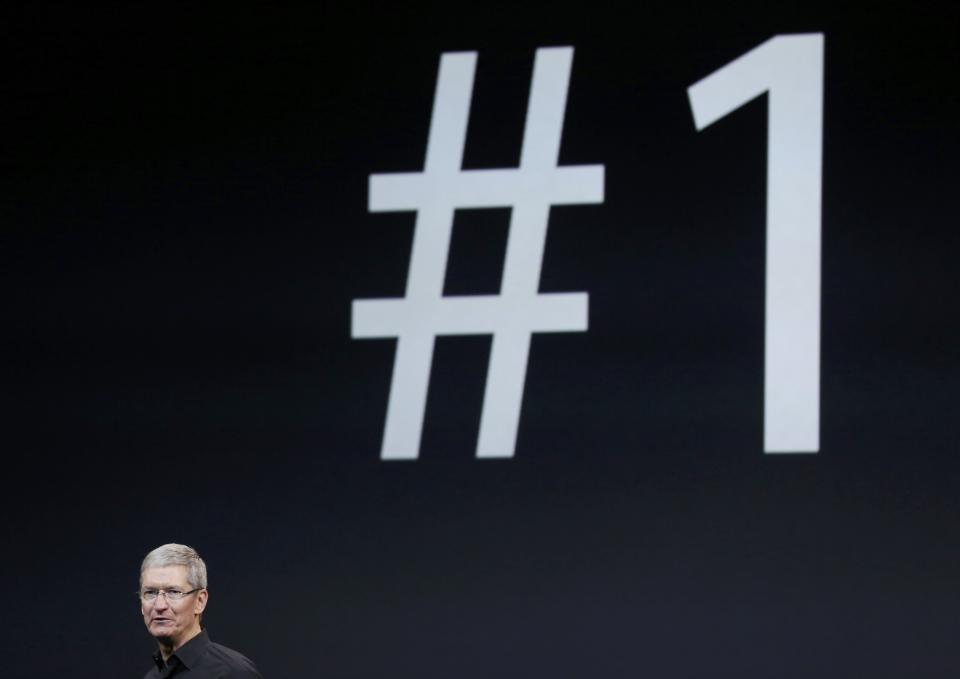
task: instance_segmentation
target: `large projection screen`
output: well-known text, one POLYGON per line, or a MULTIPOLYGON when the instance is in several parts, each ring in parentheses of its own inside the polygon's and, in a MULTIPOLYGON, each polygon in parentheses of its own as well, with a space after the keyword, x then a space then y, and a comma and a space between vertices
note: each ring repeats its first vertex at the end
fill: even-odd
POLYGON ((211 572, 205 625, 213 639, 251 657, 265 677, 576 678, 960 677, 956 637, 960 602, 960 515, 957 170, 960 106, 956 20, 930 7, 796 3, 528 4, 355 2, 286 9, 130 5, 107 10, 63 4, 10 11, 2 29, 5 58, 2 231, 4 523, 3 677, 142 676, 155 649, 134 598, 140 561, 156 545, 178 541, 198 548, 211 572))

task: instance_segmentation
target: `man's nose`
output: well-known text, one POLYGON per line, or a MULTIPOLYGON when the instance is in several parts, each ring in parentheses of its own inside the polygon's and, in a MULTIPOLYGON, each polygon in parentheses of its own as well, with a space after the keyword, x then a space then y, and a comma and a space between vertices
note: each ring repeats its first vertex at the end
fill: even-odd
POLYGON ((169 607, 169 603, 166 596, 166 592, 160 591, 154 601, 154 609, 158 609, 162 610, 169 607))

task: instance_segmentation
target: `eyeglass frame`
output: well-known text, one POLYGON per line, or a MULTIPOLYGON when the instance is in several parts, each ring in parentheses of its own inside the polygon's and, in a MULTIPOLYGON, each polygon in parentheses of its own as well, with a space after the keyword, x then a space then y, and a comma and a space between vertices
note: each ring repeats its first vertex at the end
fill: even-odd
POLYGON ((180 591, 175 589, 168 590, 163 588, 156 589, 154 597, 149 599, 145 597, 145 591, 139 591, 136 592, 138 598, 141 602, 154 604, 162 593, 168 604, 181 601, 190 595, 206 589, 205 587, 199 587, 189 591, 180 593, 179 597, 170 598, 170 591, 180 591))

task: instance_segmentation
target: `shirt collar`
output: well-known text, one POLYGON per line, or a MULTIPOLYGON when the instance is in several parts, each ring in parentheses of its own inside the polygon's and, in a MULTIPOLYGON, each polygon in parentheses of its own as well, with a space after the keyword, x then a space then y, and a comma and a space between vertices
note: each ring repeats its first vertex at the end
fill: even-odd
POLYGON ((153 659, 158 671, 158 675, 163 678, 169 677, 176 669, 181 664, 176 654, 172 654, 165 662, 161 654, 159 652, 153 655, 153 659))
POLYGON ((200 633, 188 641, 180 648, 174 654, 182 664, 189 668, 195 665, 206 651, 210 641, 207 631, 204 628, 200 633))
POLYGON ((184 665, 188 669, 197 663, 206 650, 210 642, 208 632, 203 628, 200 633, 188 641, 174 653, 170 657, 165 664, 161 654, 157 653, 153 655, 153 660, 157 667, 158 671, 162 673, 173 664, 178 663, 184 665))

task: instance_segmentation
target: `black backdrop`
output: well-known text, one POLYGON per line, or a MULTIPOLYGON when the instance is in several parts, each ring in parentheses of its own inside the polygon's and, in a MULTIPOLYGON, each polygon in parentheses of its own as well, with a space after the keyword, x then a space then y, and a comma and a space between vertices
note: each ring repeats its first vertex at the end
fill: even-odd
MULTIPOLYGON (((958 118, 956 23, 924 6, 824 9, 805 3, 581 7, 346 3, 285 12, 233 8, 217 13, 155 5, 106 10, 59 6, 9 12, 4 24, 2 247, 4 471, 4 677, 140 676, 152 650, 133 597, 140 558, 155 545, 174 540, 198 547, 211 568, 210 634, 253 657, 267 677, 948 677, 960 673, 957 419, 958 349, 955 198, 958 118), (419 460, 385 463, 379 457, 395 342, 349 339, 352 299, 403 295, 413 228, 413 213, 368 214, 367 175, 422 169, 438 61, 445 50, 477 50, 479 58, 464 164, 469 169, 517 165, 534 50, 545 45, 575 46, 560 162, 606 165, 605 203, 553 209, 540 290, 590 293, 589 332, 534 335, 515 458, 477 460, 475 450, 490 337, 438 339, 419 460), (825 33, 821 450, 816 456, 762 454, 765 97, 701 132, 695 132, 685 92, 688 86, 777 33, 825 33)), ((448 294, 497 292, 509 212, 505 209, 458 213, 446 285, 448 294)))

